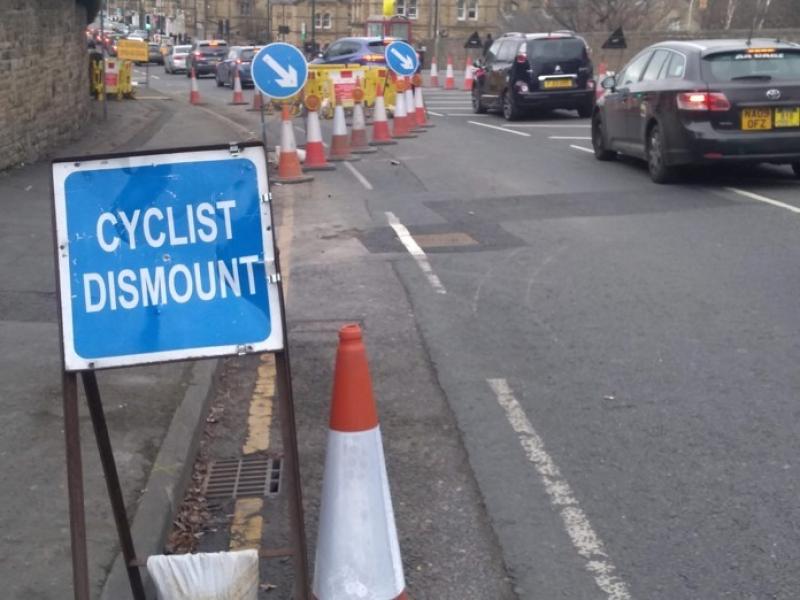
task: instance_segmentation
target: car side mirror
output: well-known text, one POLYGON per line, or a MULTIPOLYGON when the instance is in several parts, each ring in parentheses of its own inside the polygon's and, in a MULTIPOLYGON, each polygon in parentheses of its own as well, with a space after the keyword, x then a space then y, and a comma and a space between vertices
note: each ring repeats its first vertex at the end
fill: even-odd
POLYGON ((604 78, 601 82, 601 87, 608 91, 613 91, 616 87, 616 77, 612 75, 604 78))

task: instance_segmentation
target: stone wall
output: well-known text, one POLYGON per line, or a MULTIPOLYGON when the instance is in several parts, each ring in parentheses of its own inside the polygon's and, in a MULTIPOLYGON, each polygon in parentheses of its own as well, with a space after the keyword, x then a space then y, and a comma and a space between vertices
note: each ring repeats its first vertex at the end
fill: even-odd
POLYGON ((87 7, 72 0, 0 0, 0 79, 3 83, 0 87, 0 170, 25 161, 30 162, 47 155, 58 146, 79 136, 88 119, 90 106, 87 44, 84 33, 87 20, 87 7))

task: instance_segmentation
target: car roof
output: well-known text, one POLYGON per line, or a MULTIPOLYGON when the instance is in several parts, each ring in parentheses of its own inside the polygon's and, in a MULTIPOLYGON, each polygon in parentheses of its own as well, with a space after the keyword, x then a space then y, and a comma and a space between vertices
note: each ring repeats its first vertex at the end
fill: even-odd
POLYGON ((205 39, 201 40, 196 40, 195 43, 199 45, 200 44, 210 44, 214 43, 218 45, 223 44, 227 45, 227 41, 220 39, 205 39))
POLYGON ((499 39, 513 37, 524 38, 529 40, 536 39, 568 38, 583 39, 574 32, 565 30, 558 30, 560 31, 546 32, 548 33, 540 32, 534 33, 512 32, 504 33, 499 39))
POLYGON ((404 41, 399 38, 390 37, 388 36, 384 37, 374 36, 352 36, 348 37, 339 38, 332 43, 344 41, 354 41, 370 43, 371 42, 385 42, 389 43, 393 41, 404 41))
POLYGON ((689 51, 699 52, 702 56, 721 52, 741 50, 747 48, 762 48, 766 47, 780 49, 800 49, 800 44, 792 42, 783 41, 773 38, 754 38, 748 41, 745 37, 738 39, 709 39, 687 40, 667 40, 653 45, 652 47, 663 47, 689 51))

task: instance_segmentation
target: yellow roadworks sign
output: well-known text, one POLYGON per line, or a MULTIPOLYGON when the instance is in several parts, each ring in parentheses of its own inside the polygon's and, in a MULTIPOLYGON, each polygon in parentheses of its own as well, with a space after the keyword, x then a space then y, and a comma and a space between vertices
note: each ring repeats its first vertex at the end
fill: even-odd
POLYGON ((118 41, 117 52, 117 57, 122 60, 129 60, 143 62, 148 62, 148 47, 145 41, 123 39, 118 41))

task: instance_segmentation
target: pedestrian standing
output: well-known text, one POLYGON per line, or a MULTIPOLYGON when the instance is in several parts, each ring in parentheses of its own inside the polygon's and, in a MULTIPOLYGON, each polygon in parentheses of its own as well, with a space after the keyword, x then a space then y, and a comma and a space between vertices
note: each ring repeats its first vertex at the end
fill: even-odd
POLYGON ((483 52, 485 56, 488 52, 494 41, 491 33, 489 32, 487 35, 483 45, 483 52))

